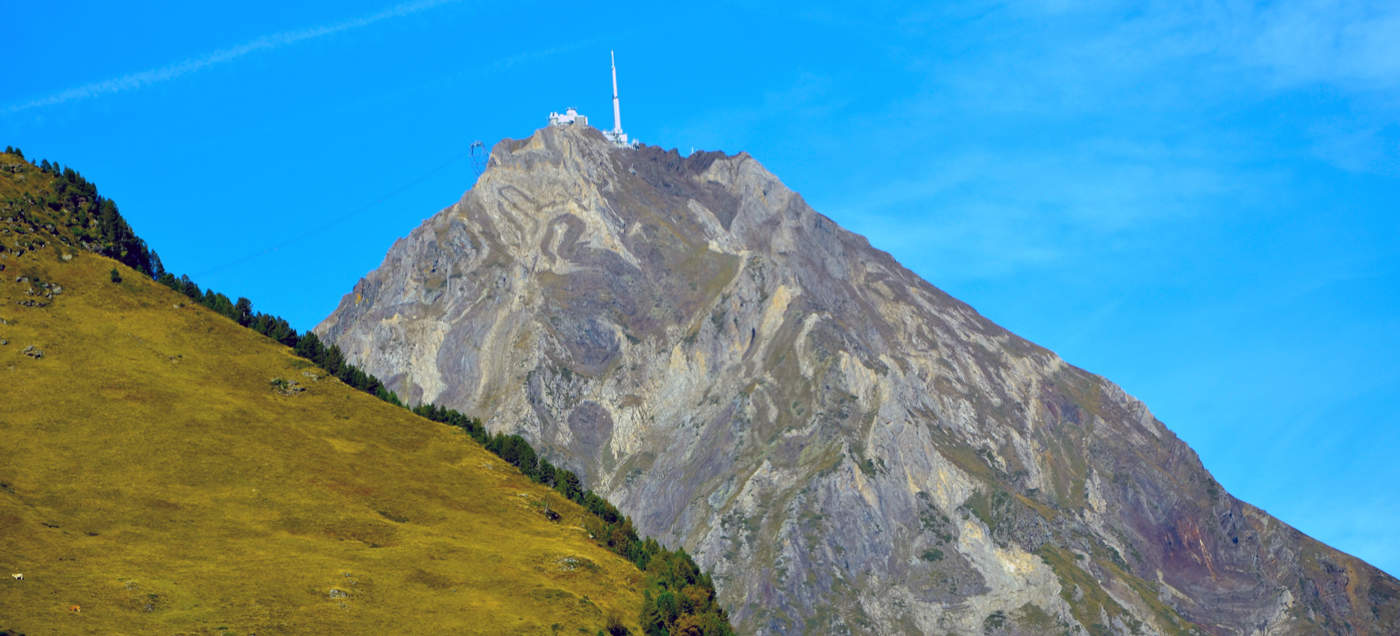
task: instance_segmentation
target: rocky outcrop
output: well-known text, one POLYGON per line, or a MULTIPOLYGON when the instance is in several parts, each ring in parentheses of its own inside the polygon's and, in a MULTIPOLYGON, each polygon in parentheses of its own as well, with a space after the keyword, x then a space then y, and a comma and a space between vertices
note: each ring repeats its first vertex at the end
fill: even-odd
POLYGON ((1224 492, 1186 446, 1122 389, 995 325, 812 209, 750 156, 615 148, 592 128, 545 128, 527 139, 500 142, 477 186, 394 245, 382 265, 358 284, 316 331, 411 402, 432 401, 478 415, 494 430, 522 433, 556 463, 572 468, 634 518, 639 530, 687 548, 709 571, 741 631, 759 633, 1190 633, 1382 633, 1396 630, 1400 584, 1374 568, 1317 542, 1224 492))

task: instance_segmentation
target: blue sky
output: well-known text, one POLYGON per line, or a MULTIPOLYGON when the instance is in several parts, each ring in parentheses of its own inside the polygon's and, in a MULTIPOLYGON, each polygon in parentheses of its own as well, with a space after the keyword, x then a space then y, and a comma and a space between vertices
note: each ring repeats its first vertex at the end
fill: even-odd
POLYGON ((308 328, 328 314, 359 277, 379 264, 390 244, 471 186, 469 144, 529 135, 553 111, 572 105, 602 121, 610 111, 607 50, 617 49, 625 128, 636 138, 665 147, 748 151, 823 212, 992 319, 1127 388, 1200 453, 1206 465, 1232 493, 1331 544, 1400 574, 1400 265, 1400 5, 1300 0, 1284 4, 1233 2, 1092 3, 1065 0, 1010 4, 968 2, 946 7, 872 3, 778 7, 744 2, 673 8, 602 4, 555 12, 550 4, 449 1, 271 3, 0 3, 0 51, 8 63, 0 88, 0 141, 73 167, 98 184, 173 270, 308 328))

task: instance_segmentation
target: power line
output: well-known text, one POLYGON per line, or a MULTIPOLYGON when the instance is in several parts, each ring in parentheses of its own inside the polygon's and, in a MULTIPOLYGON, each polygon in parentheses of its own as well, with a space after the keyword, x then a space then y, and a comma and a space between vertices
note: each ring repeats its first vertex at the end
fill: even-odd
POLYGON ((446 161, 422 174, 418 177, 390 192, 339 217, 333 221, 326 222, 269 247, 197 273, 194 278, 201 279, 210 274, 219 272, 234 266, 239 265, 277 251, 285 247, 326 231, 351 220, 370 209, 422 183, 453 164, 464 159, 462 155, 456 155, 446 161))

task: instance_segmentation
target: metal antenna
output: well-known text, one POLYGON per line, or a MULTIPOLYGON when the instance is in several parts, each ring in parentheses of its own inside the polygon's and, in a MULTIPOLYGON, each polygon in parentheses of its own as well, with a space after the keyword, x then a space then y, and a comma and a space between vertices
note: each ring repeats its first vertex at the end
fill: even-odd
POLYGON ((615 53, 610 50, 610 58, 612 70, 612 77, 613 95, 612 100, 614 116, 614 124, 613 133, 619 136, 622 132, 620 116, 620 103, 618 95, 616 70, 615 61, 615 53))

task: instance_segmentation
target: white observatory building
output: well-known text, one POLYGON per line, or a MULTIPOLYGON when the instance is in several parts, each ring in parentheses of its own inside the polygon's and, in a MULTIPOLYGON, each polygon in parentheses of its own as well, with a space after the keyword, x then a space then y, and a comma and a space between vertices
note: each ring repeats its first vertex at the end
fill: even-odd
POLYGON ((576 123, 582 125, 587 125, 588 121, 587 117, 578 113, 574 107, 568 107, 564 113, 551 112, 549 115, 549 123, 556 126, 571 125, 576 123))
MULTIPOLYGON (((620 105, 617 86, 617 77, 614 52, 610 51, 610 57, 612 64, 612 101, 614 120, 613 129, 601 132, 618 147, 635 147, 639 142, 629 139, 628 135, 624 132, 621 124, 620 105)), ((579 125, 588 125, 588 118, 580 113, 573 107, 568 107, 564 113, 550 112, 548 119, 550 125, 558 126, 579 125)))

